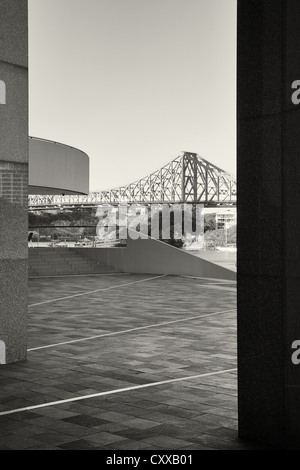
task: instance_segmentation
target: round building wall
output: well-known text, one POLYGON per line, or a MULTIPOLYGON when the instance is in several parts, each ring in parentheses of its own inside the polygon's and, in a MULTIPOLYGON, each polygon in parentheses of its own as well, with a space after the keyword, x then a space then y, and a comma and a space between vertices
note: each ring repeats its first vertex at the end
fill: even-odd
POLYGON ((59 143, 33 137, 29 137, 29 184, 28 193, 31 194, 88 194, 89 190, 89 158, 87 154, 75 148, 59 143))

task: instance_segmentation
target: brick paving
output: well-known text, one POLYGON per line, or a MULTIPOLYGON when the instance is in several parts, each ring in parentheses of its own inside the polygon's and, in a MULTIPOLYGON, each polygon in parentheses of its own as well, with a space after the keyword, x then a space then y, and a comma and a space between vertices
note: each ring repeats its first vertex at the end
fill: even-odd
POLYGON ((244 450, 269 449, 265 446, 238 439, 237 432, 236 313, 236 290, 233 283, 191 278, 172 276, 118 274, 112 275, 37 278, 29 280, 28 347, 28 361, 20 363, 0 366, 0 449, 53 450, 73 449, 94 450, 244 450))

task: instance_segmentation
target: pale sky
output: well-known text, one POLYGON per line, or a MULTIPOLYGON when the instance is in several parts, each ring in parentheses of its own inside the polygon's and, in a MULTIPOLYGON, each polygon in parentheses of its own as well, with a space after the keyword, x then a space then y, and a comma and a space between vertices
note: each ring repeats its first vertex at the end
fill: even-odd
POLYGON ((61 142, 83 150, 90 156, 90 190, 108 189, 131 183, 156 170, 178 156, 181 151, 195 152, 221 168, 234 174, 236 170, 236 0, 29 0, 29 135, 61 142))

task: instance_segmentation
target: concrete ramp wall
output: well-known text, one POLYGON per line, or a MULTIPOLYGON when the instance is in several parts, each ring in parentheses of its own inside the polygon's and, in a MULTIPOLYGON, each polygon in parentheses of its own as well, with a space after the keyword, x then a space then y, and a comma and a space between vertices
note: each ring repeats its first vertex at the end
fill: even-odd
POLYGON ((84 256, 92 257, 100 260, 106 264, 114 267, 116 271, 133 273, 185 275, 218 279, 232 280, 236 280, 236 273, 230 270, 195 256, 187 252, 174 247, 158 240, 150 239, 140 239, 134 240, 128 238, 126 248, 76 248, 76 250, 81 252, 84 256))

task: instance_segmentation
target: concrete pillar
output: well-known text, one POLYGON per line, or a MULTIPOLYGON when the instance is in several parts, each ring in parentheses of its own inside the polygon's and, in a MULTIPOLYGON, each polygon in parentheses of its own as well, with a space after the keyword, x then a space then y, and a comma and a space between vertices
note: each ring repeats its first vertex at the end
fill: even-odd
POLYGON ((238 107, 238 294, 239 437, 257 440, 285 449, 300 449, 300 249, 300 92, 300 26, 300 0, 238 0, 238 107))
POLYGON ((27 265, 28 251, 27 244, 28 222, 27 196, 28 174, 28 81, 27 46, 27 0, 0 0, 0 150, 0 322, 0 326, 1 364, 19 361, 26 359, 27 275, 27 265))

